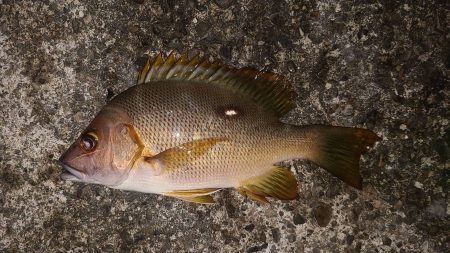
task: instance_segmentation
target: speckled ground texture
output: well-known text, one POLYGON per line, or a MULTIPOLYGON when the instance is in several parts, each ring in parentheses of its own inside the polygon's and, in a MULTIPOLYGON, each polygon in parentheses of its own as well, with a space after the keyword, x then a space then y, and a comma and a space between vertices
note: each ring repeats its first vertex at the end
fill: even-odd
POLYGON ((450 60, 449 5, 445 0, 419 3, 395 1, 247 1, 222 0, 210 1, 79 1, 22 1, 0 0, 0 252, 101 252, 443 252, 450 248, 449 163, 450 150, 449 79, 450 60), (56 160, 106 102, 114 95, 134 85, 137 72, 145 60, 145 54, 173 50, 205 53, 214 59, 238 66, 251 66, 285 75, 295 86, 298 93, 297 108, 283 119, 296 125, 320 123, 371 128, 384 139, 360 162, 365 190, 358 191, 348 187, 317 166, 301 161, 290 162, 299 182, 299 198, 291 202, 275 201, 270 205, 261 205, 242 197, 233 190, 224 190, 215 195, 216 205, 198 205, 160 196, 114 190, 99 186, 66 182, 59 179, 61 169, 56 160))

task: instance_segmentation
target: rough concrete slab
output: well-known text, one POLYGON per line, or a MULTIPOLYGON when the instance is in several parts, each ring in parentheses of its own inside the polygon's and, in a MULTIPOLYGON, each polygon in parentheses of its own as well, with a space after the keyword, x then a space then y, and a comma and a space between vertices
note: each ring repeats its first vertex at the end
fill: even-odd
POLYGON ((449 1, 285 1, 256 0, 176 1, 114 1, 48 0, 38 1, 0 0, 0 252, 100 252, 366 252, 444 252, 450 248, 449 227, 449 155, 450 132, 449 127, 450 58, 449 1), (172 49, 200 51, 226 63, 274 71, 284 75, 294 83, 299 94, 298 107, 285 118, 288 123, 299 124, 323 123, 371 128, 384 138, 361 163, 365 191, 351 189, 316 166, 299 160, 292 164, 301 186, 298 201, 289 202, 275 201, 271 206, 263 206, 243 198, 232 190, 225 190, 214 196, 219 204, 207 206, 197 205, 159 196, 113 190, 100 186, 64 182, 59 179, 60 168, 56 160, 110 97, 135 84, 135 74, 143 62, 145 52, 168 51, 172 49))

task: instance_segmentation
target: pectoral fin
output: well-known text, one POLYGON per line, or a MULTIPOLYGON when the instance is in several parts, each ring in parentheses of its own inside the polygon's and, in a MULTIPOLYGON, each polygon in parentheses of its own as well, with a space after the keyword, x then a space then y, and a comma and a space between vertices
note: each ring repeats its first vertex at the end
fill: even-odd
POLYGON ((155 171, 156 175, 169 172, 185 166, 191 163, 202 156, 218 143, 226 141, 226 138, 207 138, 205 139, 195 140, 170 149, 168 149, 154 156, 142 158, 140 166, 143 167, 147 166, 155 171))
POLYGON ((275 167, 270 170, 262 175, 251 178, 241 182, 241 186, 237 188, 240 193, 262 203, 269 203, 266 197, 272 197, 277 199, 286 200, 291 200, 297 198, 297 182, 295 177, 291 171, 285 168, 275 167))

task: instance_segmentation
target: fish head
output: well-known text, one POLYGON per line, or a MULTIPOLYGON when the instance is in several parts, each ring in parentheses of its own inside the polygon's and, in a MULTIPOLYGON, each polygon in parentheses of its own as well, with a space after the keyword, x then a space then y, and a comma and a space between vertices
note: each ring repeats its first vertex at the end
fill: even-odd
POLYGON ((60 177, 64 180, 75 181, 105 185, 113 187, 120 184, 127 178, 140 149, 138 145, 133 138, 133 134, 130 129, 131 121, 126 112, 120 109, 104 107, 99 113, 71 146, 62 155, 59 160, 63 168, 63 172, 60 177))

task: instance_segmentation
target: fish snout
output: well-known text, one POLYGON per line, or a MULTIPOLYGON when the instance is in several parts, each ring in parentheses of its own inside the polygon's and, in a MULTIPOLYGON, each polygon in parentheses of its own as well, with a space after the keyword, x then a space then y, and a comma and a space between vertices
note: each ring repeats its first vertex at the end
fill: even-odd
POLYGON ((83 181, 84 175, 83 173, 72 167, 68 165, 61 161, 60 162, 60 163, 63 169, 61 174, 60 177, 62 180, 75 181, 83 181))
POLYGON ((72 165, 74 165, 74 160, 79 156, 78 147, 77 145, 73 144, 70 148, 63 153, 58 160, 62 168, 62 172, 60 176, 61 180, 76 181, 83 181, 85 174, 82 169, 76 168, 72 165))

